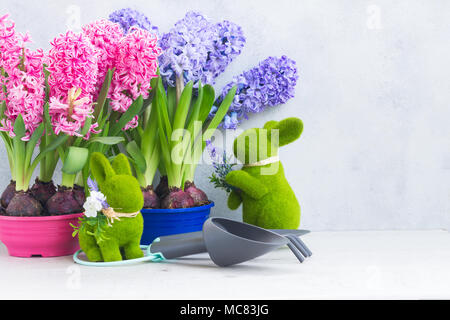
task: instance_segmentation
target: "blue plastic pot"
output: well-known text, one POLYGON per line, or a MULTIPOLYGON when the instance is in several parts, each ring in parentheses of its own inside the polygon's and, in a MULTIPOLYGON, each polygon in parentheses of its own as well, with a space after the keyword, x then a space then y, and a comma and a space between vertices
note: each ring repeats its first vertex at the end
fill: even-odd
POLYGON ((158 237, 171 235, 201 231, 206 220, 210 217, 211 208, 215 206, 213 202, 208 205, 198 207, 182 209, 144 209, 141 211, 144 219, 144 230, 141 242, 142 245, 149 245, 158 237))

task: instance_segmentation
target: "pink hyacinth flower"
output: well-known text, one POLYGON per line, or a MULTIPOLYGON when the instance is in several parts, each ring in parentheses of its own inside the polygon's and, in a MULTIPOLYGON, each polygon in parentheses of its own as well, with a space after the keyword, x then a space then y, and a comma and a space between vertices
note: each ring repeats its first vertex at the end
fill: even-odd
MULTIPOLYGON (((83 137, 79 132, 82 128, 87 117, 92 117, 93 110, 91 100, 89 97, 79 97, 82 93, 81 89, 71 88, 68 93, 67 102, 63 102, 59 99, 55 97, 51 97, 49 106, 49 113, 52 119, 55 134, 58 134, 62 132, 69 135, 74 136, 83 137)), ((95 129, 99 126, 96 124, 91 126, 89 131, 85 139, 89 139, 90 133, 99 133, 95 129)))
MULTIPOLYGON (((145 30, 137 28, 132 28, 128 34, 119 41, 117 49, 117 54, 115 62, 115 71, 111 85, 110 94, 112 110, 123 113, 126 112, 133 102, 135 100, 141 96, 148 98, 151 89, 150 82, 152 78, 157 77, 158 59, 161 53, 161 49, 157 45, 157 36, 145 30)), ((125 129, 133 128, 137 126, 137 117, 129 123, 125 129)))
MULTIPOLYGON (((55 134, 58 134, 62 132, 72 136, 80 136, 80 132, 87 118, 92 116, 94 110, 93 105, 93 97, 96 91, 97 78, 98 74, 98 62, 99 52, 91 43, 88 37, 82 34, 76 34, 70 31, 54 39, 52 43, 52 47, 49 52, 47 61, 48 65, 47 69, 50 73, 48 80, 50 87, 50 99, 49 110, 55 134)), ((92 126, 90 130, 94 133, 97 126, 92 126)))
POLYGON ((118 43, 124 35, 121 26, 108 20, 101 19, 93 22, 83 27, 83 34, 87 37, 98 52, 98 79, 96 85, 96 90, 94 98, 96 100, 101 89, 108 70, 113 69, 115 65, 118 43))
POLYGON ((26 133, 22 140, 28 141, 35 130, 41 124, 43 117, 43 108, 45 96, 45 76, 43 70, 43 66, 45 58, 42 50, 31 51, 24 46, 31 40, 28 34, 23 35, 15 32, 15 24, 8 19, 8 15, 3 15, 0 19, 0 83, 2 87, 0 98, 6 105, 3 118, 0 123, 0 130, 8 132, 10 137, 14 137, 14 124, 18 116, 21 115, 25 124, 26 133))

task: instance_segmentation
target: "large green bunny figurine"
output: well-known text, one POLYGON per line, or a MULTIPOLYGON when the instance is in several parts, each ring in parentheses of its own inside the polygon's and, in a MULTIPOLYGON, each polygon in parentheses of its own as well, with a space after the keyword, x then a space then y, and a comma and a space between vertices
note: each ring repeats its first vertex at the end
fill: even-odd
POLYGON ((143 257, 143 253, 140 247, 140 242, 143 231, 143 218, 140 211, 142 209, 144 200, 140 186, 137 180, 133 177, 128 159, 125 155, 121 154, 115 157, 111 164, 107 158, 101 153, 93 153, 90 160, 90 165, 93 177, 98 182, 99 190, 106 198, 109 209, 102 212, 108 217, 109 225, 103 229, 101 242, 95 232, 96 227, 86 223, 85 228, 79 228, 79 240, 80 246, 90 261, 97 262, 105 262, 120 261, 124 259, 133 259, 143 257), (122 258, 121 250, 125 256, 122 258))
POLYGON ((286 178, 283 167, 278 157, 279 147, 286 145, 298 139, 303 131, 303 122, 297 118, 289 118, 279 122, 275 121, 267 122, 263 129, 249 129, 239 136, 234 142, 234 154, 244 165, 242 170, 231 171, 226 177, 226 182, 238 189, 230 194, 228 201, 229 209, 236 210, 243 202, 243 216, 244 222, 268 229, 297 229, 300 224, 300 206, 297 199, 286 178))

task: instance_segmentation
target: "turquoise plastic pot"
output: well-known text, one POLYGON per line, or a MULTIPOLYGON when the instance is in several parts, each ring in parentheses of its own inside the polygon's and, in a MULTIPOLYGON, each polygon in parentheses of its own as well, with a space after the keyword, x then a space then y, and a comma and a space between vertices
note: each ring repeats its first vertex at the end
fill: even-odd
POLYGON ((141 242, 142 245, 149 245, 158 237, 171 235, 201 231, 206 220, 210 217, 211 208, 215 206, 213 202, 208 205, 198 207, 182 209, 144 209, 141 211, 144 219, 144 230, 141 242))

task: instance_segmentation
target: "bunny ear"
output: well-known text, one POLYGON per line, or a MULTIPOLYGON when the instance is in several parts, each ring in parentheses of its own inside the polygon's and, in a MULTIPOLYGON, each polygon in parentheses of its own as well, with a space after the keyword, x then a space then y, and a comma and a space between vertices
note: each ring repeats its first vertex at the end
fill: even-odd
POLYGON ((118 154, 112 162, 112 167, 116 174, 121 175, 132 175, 132 173, 129 161, 127 157, 123 154, 118 154))
POLYGON ((301 135, 303 131, 303 122, 298 118, 291 117, 293 118, 288 118, 283 120, 279 122, 268 122, 265 127, 266 129, 271 130, 279 130, 279 146, 284 146, 298 139, 301 135))
POLYGON ((270 130, 276 127, 279 123, 278 121, 271 121, 267 122, 264 126, 264 129, 269 130, 270 130))
POLYGON ((102 153, 96 152, 91 155, 90 164, 92 174, 94 178, 99 184, 103 184, 106 179, 115 175, 115 173, 109 161, 102 153))

